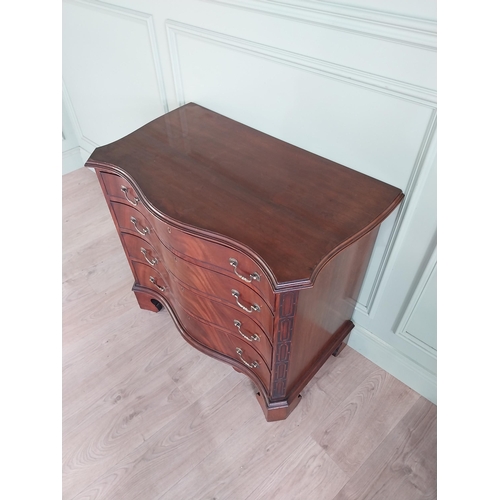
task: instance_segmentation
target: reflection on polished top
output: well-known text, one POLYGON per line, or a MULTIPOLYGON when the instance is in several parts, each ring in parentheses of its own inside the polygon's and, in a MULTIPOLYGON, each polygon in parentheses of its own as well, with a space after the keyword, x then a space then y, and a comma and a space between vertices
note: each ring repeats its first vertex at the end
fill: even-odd
POLYGON ((88 165, 114 165, 137 186, 152 211, 180 228, 202 235, 210 233, 210 237, 221 242, 233 240, 249 249, 265 263, 274 286, 293 282, 305 285, 314 280, 320 269, 331 257, 378 225, 404 197, 399 189, 284 142, 192 103, 160 117, 120 140, 95 150, 88 165))

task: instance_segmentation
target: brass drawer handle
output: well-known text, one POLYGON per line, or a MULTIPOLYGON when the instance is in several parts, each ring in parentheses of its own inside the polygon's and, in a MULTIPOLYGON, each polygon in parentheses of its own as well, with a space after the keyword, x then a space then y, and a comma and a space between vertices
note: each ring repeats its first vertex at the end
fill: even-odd
POLYGON ((240 328, 241 328, 241 322, 237 320, 234 320, 234 324, 238 330, 238 331, 242 337, 251 342, 256 341, 260 341, 260 337, 256 334, 254 334, 250 337, 249 337, 242 332, 240 328))
POLYGON ((233 289, 232 288, 231 293, 236 299, 236 301, 237 305, 247 312, 251 313, 254 311, 260 312, 260 305, 256 304, 251 305, 250 309, 246 307, 242 304, 239 302, 239 298, 240 294, 237 290, 233 289))
POLYGON ((145 229, 140 229, 137 224, 137 220, 135 217, 131 216, 130 220, 132 224, 133 224, 135 228, 141 235, 145 235, 149 233, 150 233, 150 231, 148 227, 143 228, 145 229))
POLYGON ((260 275, 256 272, 253 273, 249 275, 249 278, 244 277, 243 275, 239 274, 237 270, 238 262, 237 260, 233 258, 229 258, 229 262, 231 266, 233 266, 234 269, 234 273, 241 279, 246 282, 251 283, 252 281, 253 280, 260 281, 260 275))
POLYGON ((121 191, 125 194, 124 195, 128 202, 132 204, 133 206, 137 206, 139 201, 141 201, 137 197, 132 200, 128 197, 128 189, 127 187, 122 185, 121 187, 121 191))
POLYGON ((253 361, 252 363, 249 363, 243 359, 242 355, 243 353, 243 351, 240 347, 236 348, 236 352, 239 356, 242 362, 247 366, 253 369, 258 367, 259 365, 257 361, 253 361))
POLYGON ((164 292, 166 289, 166 288, 157 284, 156 279, 152 276, 150 276, 149 281, 156 286, 160 291, 164 292))
POLYGON ((154 266, 157 264, 158 260, 157 258, 153 258, 153 260, 152 261, 148 259, 147 254, 147 253, 146 249, 142 248, 142 246, 140 250, 143 255, 145 259, 150 265, 154 266))

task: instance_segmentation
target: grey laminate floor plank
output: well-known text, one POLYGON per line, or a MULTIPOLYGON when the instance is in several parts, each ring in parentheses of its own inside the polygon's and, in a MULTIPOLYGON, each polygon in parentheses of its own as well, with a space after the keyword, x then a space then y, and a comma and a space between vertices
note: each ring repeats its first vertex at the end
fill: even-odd
POLYGON ((347 474, 352 476, 395 426, 419 397, 417 393, 383 370, 379 369, 372 373, 321 423, 312 436, 318 443, 347 474))
POLYGON ((433 500, 437 498, 436 473, 437 466, 436 443, 436 421, 437 417, 436 406, 421 396, 390 433, 350 479, 334 500, 433 500))

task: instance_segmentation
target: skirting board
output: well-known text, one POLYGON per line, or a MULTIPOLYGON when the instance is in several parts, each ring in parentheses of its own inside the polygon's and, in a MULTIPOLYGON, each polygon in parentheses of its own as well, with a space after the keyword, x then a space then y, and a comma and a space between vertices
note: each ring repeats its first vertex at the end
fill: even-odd
POLYGON ((69 150, 62 153, 62 175, 66 174, 83 167, 84 162, 83 161, 81 152, 80 147, 77 146, 69 150))
POLYGON ((436 376, 404 355, 399 351, 362 327, 356 325, 351 332, 348 344, 349 346, 386 371, 435 404, 437 403, 437 381, 436 376))
POLYGON ((69 173, 83 167, 84 164, 90 155, 87 151, 82 148, 77 146, 69 150, 62 153, 62 175, 69 173))

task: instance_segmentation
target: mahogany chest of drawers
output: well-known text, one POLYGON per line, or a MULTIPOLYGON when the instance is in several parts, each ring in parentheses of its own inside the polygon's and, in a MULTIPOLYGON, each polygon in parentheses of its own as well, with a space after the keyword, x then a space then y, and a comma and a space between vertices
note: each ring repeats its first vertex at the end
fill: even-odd
POLYGON ((135 278, 133 289, 140 307, 155 312, 165 307, 171 314, 180 332, 189 343, 208 355, 232 365, 235 369, 251 378, 257 389, 257 397, 268 421, 285 419, 300 400, 300 392, 329 357, 338 352, 353 326, 351 318, 380 224, 403 199, 402 190, 271 137, 195 104, 190 103, 155 120, 116 142, 96 149, 85 166, 95 169, 135 278))

